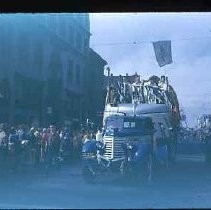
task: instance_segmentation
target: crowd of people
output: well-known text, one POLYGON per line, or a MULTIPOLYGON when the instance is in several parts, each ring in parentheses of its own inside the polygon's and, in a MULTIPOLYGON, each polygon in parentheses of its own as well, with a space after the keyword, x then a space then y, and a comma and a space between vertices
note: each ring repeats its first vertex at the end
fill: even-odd
POLYGON ((170 85, 167 77, 163 75, 159 77, 155 75, 152 76, 147 80, 142 79, 141 76, 137 74, 130 76, 129 75, 123 76, 120 75, 115 78, 112 74, 109 78, 109 82, 107 94, 106 103, 112 106, 118 106, 118 104, 126 103, 147 104, 165 104, 171 107, 173 118, 176 124, 178 124, 180 119, 181 119, 180 112, 179 104, 176 93, 171 85, 170 85))
POLYGON ((141 79, 141 75, 136 74, 132 76, 121 76, 121 74, 117 80, 113 79, 113 75, 109 79, 109 86, 107 102, 115 105, 121 103, 160 103, 164 104, 168 103, 175 107, 178 106, 178 103, 176 94, 173 89, 169 84, 168 79, 168 77, 164 76, 164 75, 160 77, 154 75, 152 76, 147 80, 141 79))
POLYGON ((65 160, 76 161, 80 159, 81 155, 81 149, 83 142, 87 141, 87 139, 96 139, 95 130, 88 130, 84 128, 76 129, 71 128, 66 126, 59 128, 53 125, 45 128, 34 127, 30 127, 24 124, 16 127, 12 126, 2 123, 0 126, 0 165, 1 171, 13 171, 18 169, 27 165, 34 166, 41 164, 48 166, 56 164, 59 160, 61 162, 65 160))

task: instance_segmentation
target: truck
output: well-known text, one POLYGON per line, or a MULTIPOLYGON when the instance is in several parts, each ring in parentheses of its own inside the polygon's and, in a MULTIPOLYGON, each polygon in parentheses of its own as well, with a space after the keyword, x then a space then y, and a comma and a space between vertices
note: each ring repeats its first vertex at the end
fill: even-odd
POLYGON ((172 86, 168 84, 168 80, 165 76, 160 78, 154 75, 147 80, 140 80, 140 76, 136 74, 131 76, 108 76, 108 82, 107 93, 105 101, 105 107, 103 117, 102 138, 102 142, 94 141, 90 141, 83 145, 82 151, 83 163, 83 171, 84 177, 88 180, 93 180, 99 172, 117 171, 128 179, 128 176, 144 177, 151 181, 154 165, 168 168, 170 162, 174 163, 176 155, 177 134, 180 124, 180 120, 179 105, 176 94, 172 86))
MULTIPOLYGON (((164 76, 160 77, 153 75, 147 80, 141 80, 139 75, 136 74, 131 76, 126 76, 108 77, 108 86, 103 121, 103 130, 108 130, 107 120, 109 117, 114 115, 121 116, 123 113, 125 116, 136 117, 142 117, 146 116, 151 118, 154 124, 155 132, 153 138, 153 144, 156 148, 160 143, 162 137, 167 145, 168 161, 174 162, 176 155, 177 137, 178 131, 180 127, 180 117, 179 104, 176 93, 173 88, 168 82, 168 78, 164 76)), ((110 159, 120 158, 123 154, 122 148, 117 146, 118 144, 114 138, 111 143, 110 137, 108 135, 104 135, 104 142, 112 146, 106 148, 105 152, 105 156, 110 159)))

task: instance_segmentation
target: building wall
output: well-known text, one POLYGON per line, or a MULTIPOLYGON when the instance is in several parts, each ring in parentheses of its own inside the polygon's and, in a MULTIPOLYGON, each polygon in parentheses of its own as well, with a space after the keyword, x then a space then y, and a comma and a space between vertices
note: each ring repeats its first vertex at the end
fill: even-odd
POLYGON ((89 71, 87 71, 86 80, 86 88, 87 86, 86 93, 86 106, 87 108, 86 113, 86 117, 89 118, 94 121, 100 123, 102 120, 101 112, 102 114, 104 110, 105 100, 103 93, 104 71, 104 66, 108 63, 100 57, 94 50, 90 49, 89 51, 89 55, 88 64, 89 71))
POLYGON ((84 84, 85 72, 88 71, 87 64, 87 60, 89 45, 90 30, 89 27, 89 16, 86 14, 75 15, 69 14, 49 14, 37 15, 23 14, 9 15, 3 14, 0 19, 0 25, 1 29, 0 34, 1 43, 0 50, 0 64, 1 68, 0 81, 0 93, 4 94, 3 99, 0 94, 1 102, 0 107, 2 111, 0 121, 6 120, 7 116, 11 122, 28 121, 26 122, 39 121, 43 123, 67 120, 74 118, 83 118, 85 114, 83 112, 82 105, 84 98, 84 84))

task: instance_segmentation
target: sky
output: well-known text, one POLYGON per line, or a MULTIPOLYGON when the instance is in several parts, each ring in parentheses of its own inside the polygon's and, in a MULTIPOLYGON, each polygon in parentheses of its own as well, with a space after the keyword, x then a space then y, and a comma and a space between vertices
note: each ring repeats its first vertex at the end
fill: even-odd
POLYGON ((160 76, 166 73, 178 96, 180 106, 184 111, 187 117, 188 126, 192 127, 196 125, 198 115, 211 113, 211 13, 181 13, 90 13, 90 23, 91 33, 90 46, 107 61, 112 73, 116 76, 120 74, 124 75, 127 73, 132 74, 136 72, 146 79, 151 75, 156 75, 160 76), (153 41, 162 41, 164 40, 171 40, 172 54, 173 63, 160 68, 156 60, 152 44, 153 41), (132 43, 137 42, 137 44, 132 43))

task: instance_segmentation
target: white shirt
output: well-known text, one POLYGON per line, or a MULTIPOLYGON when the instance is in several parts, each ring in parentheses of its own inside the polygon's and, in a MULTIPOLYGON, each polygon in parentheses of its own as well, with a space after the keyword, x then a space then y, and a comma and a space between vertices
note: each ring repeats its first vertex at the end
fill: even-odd
POLYGON ((102 133, 98 131, 96 135, 96 141, 101 141, 101 143, 103 138, 102 137, 102 133))
POLYGON ((5 140, 6 136, 6 133, 3 131, 1 131, 0 134, 0 143, 1 143, 5 140))
POLYGON ((165 82, 160 82, 159 85, 160 88, 166 91, 168 86, 167 85, 165 82))

